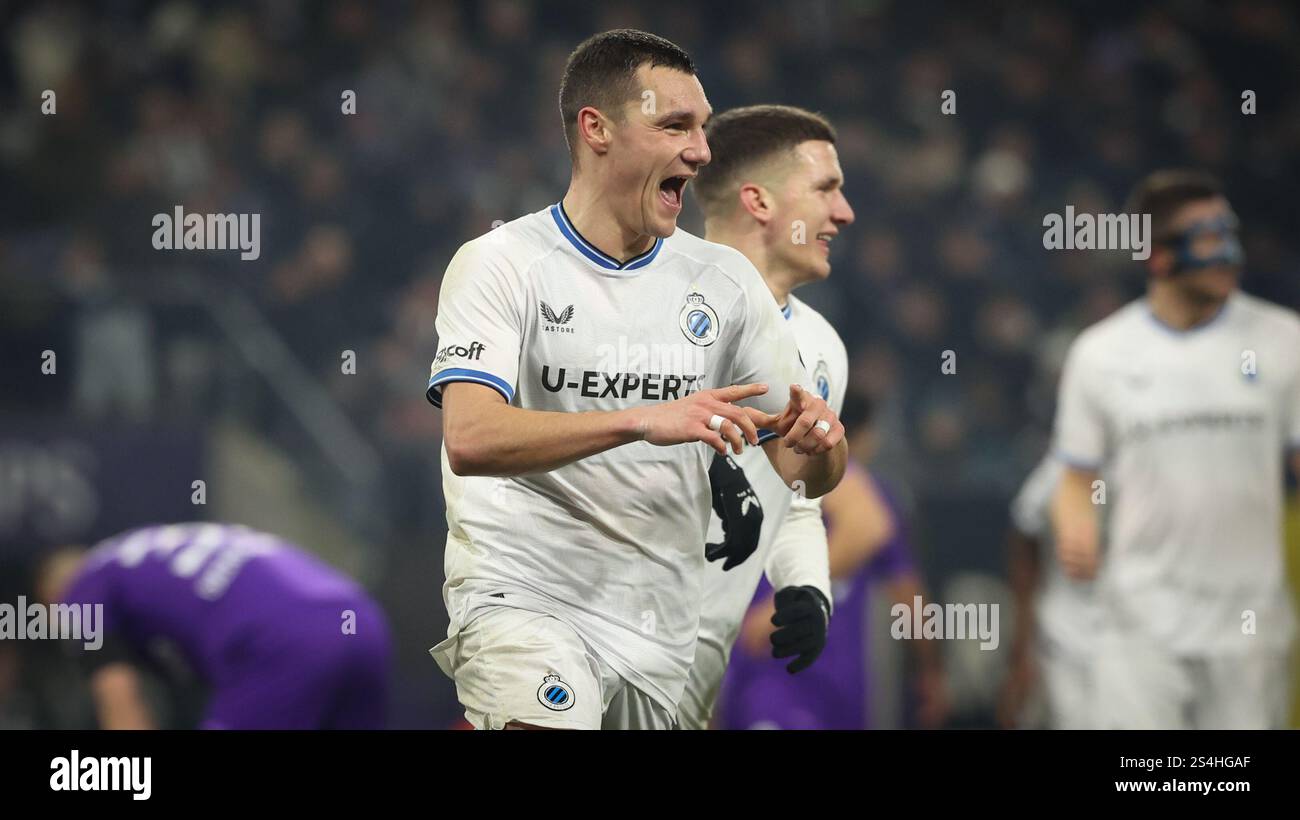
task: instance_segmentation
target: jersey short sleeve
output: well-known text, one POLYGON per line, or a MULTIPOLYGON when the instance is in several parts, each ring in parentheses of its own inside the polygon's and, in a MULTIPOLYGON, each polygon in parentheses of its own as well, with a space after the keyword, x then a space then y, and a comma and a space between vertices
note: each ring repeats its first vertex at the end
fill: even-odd
POLYGON ((1043 538, 1050 535, 1050 504, 1062 471, 1061 462, 1050 457, 1040 462, 1027 478, 1011 504, 1011 518, 1014 525, 1020 533, 1033 538, 1043 538))
POLYGON ((64 648, 87 675, 103 667, 117 662, 131 662, 136 658, 124 633, 116 583, 120 569, 112 559, 114 553, 103 546, 89 553, 85 563, 61 596, 59 604, 89 608, 89 614, 83 615, 83 624, 96 622, 98 646, 94 651, 87 651, 84 643, 79 641, 63 642, 64 648))
POLYGON ((1097 400, 1095 372, 1082 339, 1077 339, 1072 345, 1066 359, 1059 388, 1054 435, 1055 455, 1069 466, 1081 469, 1094 470, 1101 464, 1105 454, 1105 419, 1097 400))
POLYGON ((518 279, 503 250, 492 245, 492 233, 462 246, 448 266, 441 287, 436 324, 438 343, 426 396, 433 405, 441 407, 443 386, 453 382, 473 382, 493 388, 509 403, 515 396, 524 323, 521 309, 518 279))
POLYGON ((838 344, 833 348, 834 360, 831 364, 833 376, 830 393, 829 403, 832 410, 838 415, 842 415, 848 382, 848 360, 847 351, 842 341, 837 336, 835 340, 838 344))
POLYGON ((737 253, 746 270, 737 269, 741 276, 743 296, 738 302, 736 320, 743 324, 733 363, 731 384, 765 383, 769 388, 766 394, 738 403, 753 406, 767 413, 781 413, 789 402, 789 385, 797 383, 811 390, 812 381, 801 358, 795 335, 760 276, 750 263, 737 253))
POLYGON ((87 560, 87 563, 75 577, 61 597, 60 603, 74 605, 102 606, 102 613, 99 624, 101 629, 106 632, 116 631, 119 625, 112 570, 112 565, 87 560))

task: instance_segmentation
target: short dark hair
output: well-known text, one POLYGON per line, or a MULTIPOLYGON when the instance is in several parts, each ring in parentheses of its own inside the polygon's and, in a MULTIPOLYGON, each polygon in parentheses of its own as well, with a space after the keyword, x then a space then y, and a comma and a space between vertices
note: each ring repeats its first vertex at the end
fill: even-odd
POLYGON ((790 151, 803 142, 813 140, 835 143, 836 131, 823 116, 797 107, 782 105, 756 105, 728 110, 711 118, 704 127, 712 156, 710 164, 700 168, 695 183, 696 192, 707 215, 726 207, 734 194, 742 173, 780 153, 790 151))
POLYGON ((696 67, 689 54, 673 43, 656 35, 633 29, 616 29, 592 36, 579 45, 568 57, 559 90, 559 107, 571 156, 576 157, 576 132, 578 112, 584 107, 592 106, 617 119, 621 114, 620 106, 639 95, 634 85, 637 68, 648 63, 651 67, 664 66, 692 75, 696 75, 696 67))
POLYGON ((1201 171, 1186 169, 1170 169, 1153 172, 1140 181, 1128 196, 1124 209, 1127 214, 1151 214, 1151 233, 1154 241, 1165 241, 1171 238, 1171 224, 1175 215, 1185 204, 1223 196, 1223 188, 1212 175, 1201 171))

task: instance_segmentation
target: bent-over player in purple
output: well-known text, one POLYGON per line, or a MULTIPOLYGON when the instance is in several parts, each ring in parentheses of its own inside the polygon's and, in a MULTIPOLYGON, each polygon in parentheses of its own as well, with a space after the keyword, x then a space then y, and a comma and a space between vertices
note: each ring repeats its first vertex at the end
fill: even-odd
POLYGON ((201 727, 229 729, 358 729, 384 726, 391 641, 383 612, 357 583, 281 538, 241 526, 212 523, 186 523, 136 529, 105 540, 90 550, 63 551, 45 562, 41 571, 42 597, 71 604, 102 604, 100 650, 77 648, 91 670, 91 687, 102 728, 148 728, 157 723, 141 693, 140 666, 152 668, 175 680, 178 664, 211 690, 201 727))

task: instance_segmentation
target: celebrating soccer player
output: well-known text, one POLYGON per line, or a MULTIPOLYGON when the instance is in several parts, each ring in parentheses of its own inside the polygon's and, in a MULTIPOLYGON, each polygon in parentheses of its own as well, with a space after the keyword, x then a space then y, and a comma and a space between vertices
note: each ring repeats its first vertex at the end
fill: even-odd
POLYGON ((467 242, 451 261, 443 282, 437 319, 439 342, 427 394, 443 411, 443 476, 449 524, 444 595, 450 618, 448 638, 432 650, 441 667, 454 678, 467 718, 478 728, 670 728, 694 656, 704 560, 699 541, 710 509, 708 471, 711 455, 758 444, 760 429, 773 434, 762 446, 780 480, 816 498, 836 486, 847 458, 842 425, 823 397, 800 386, 807 378, 793 334, 753 265, 741 253, 675 229, 686 185, 711 158, 703 127, 711 111, 689 55, 670 42, 643 32, 619 29, 589 38, 569 56, 560 90, 560 107, 573 164, 571 184, 562 201, 467 242))

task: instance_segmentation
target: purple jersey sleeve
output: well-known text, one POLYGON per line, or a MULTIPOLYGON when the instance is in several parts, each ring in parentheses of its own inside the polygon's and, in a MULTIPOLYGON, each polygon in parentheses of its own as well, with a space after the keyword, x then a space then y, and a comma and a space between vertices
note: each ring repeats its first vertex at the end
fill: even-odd
POLYGON ((61 603, 91 606, 102 605, 99 627, 104 635, 115 633, 119 625, 117 619, 118 611, 115 579, 117 574, 113 565, 102 551, 96 551, 91 553, 86 562, 61 597, 61 603))

